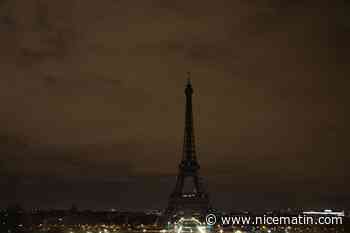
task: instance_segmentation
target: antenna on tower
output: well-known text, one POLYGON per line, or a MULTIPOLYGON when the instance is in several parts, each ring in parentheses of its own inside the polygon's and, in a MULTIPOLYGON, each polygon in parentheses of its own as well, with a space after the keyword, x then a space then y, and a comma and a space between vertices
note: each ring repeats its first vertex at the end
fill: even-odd
POLYGON ((188 71, 187 74, 187 85, 191 85, 191 72, 188 71))

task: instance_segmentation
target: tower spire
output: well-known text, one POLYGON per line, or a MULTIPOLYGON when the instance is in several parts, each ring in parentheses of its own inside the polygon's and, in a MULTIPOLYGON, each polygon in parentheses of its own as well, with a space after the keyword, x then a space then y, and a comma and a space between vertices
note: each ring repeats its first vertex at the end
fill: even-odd
POLYGON ((188 71, 187 74, 187 85, 190 85, 191 87, 191 72, 188 71))

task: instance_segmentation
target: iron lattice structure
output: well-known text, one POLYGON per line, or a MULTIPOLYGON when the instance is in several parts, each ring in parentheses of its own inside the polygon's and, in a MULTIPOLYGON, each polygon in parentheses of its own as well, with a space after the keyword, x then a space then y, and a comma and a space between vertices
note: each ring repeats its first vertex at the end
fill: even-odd
POLYGON ((170 196, 167 211, 166 211, 169 217, 203 215, 209 211, 209 196, 198 174, 200 167, 197 161, 194 134, 192 104, 193 87, 189 78, 185 90, 186 102, 185 123, 182 160, 179 165, 179 169, 176 184, 174 189, 170 196), (191 191, 185 193, 184 187, 185 181, 189 181, 192 187, 191 191))

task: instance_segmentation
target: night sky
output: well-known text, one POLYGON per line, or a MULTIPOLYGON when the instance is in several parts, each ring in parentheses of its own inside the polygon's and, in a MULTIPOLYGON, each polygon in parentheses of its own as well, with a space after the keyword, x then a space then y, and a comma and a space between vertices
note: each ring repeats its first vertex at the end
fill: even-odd
POLYGON ((258 0, 195 1, 181 0, 106 0, 94 1, 72 0, 49 1, 39 0, 0 0, 0 206, 5 207, 11 203, 21 203, 24 207, 68 208, 75 202, 80 209, 94 208, 98 209, 111 208, 124 209, 165 208, 169 195, 175 184, 178 164, 181 158, 184 123, 186 73, 190 70, 194 91, 193 98, 197 155, 214 207, 225 209, 264 209, 293 207, 350 209, 349 134, 349 77, 350 5, 348 1, 258 0))

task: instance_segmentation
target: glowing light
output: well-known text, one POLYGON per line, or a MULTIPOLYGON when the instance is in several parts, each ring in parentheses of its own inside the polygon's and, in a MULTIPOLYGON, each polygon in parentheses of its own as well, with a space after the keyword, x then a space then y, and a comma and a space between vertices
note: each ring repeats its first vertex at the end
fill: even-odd
POLYGON ((341 217, 344 217, 345 216, 345 212, 344 211, 340 212, 334 212, 331 210, 326 210, 322 212, 312 211, 303 212, 304 215, 333 215, 341 217))
POLYGON ((206 233, 206 231, 204 227, 198 226, 197 225, 197 229, 198 229, 200 233, 206 233))

